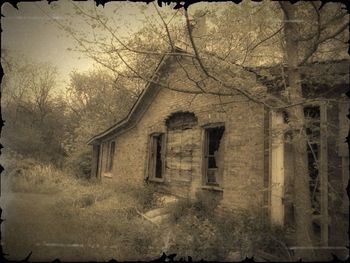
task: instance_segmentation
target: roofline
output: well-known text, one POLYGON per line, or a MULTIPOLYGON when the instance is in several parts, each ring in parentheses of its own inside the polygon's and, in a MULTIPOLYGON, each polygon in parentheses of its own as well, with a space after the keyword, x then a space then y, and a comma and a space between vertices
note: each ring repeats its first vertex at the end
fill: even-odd
MULTIPOLYGON (((145 86, 145 87, 136 101, 133 105, 129 112, 127 116, 120 121, 108 128, 102 132, 94 136, 87 141, 87 144, 90 145, 99 144, 101 139, 113 132, 121 128, 127 128, 127 125, 131 123, 130 119, 134 114, 140 104, 144 99, 150 86, 153 84, 155 78, 156 78, 157 74, 163 66, 167 58, 171 57, 172 56, 168 54, 164 54, 161 59, 154 72, 151 79, 145 86)), ((276 97, 272 94, 269 94, 270 98, 271 99, 276 103, 280 103, 281 101, 280 99, 276 97)), ((339 60, 335 60, 330 63, 341 62, 349 62, 349 60, 347 59, 343 59, 339 60)), ((176 47, 176 50, 180 52, 185 52, 183 49, 176 47)), ((262 66, 264 67, 255 67, 258 68, 274 68, 270 66, 266 67, 262 66)), ((266 86, 265 82, 260 84, 266 86)), ((245 69, 246 70, 249 72, 249 70, 245 69)), ((318 63, 314 63, 312 64, 316 64, 318 63)))
POLYGON ((96 141, 100 139, 128 123, 131 117, 135 111, 137 107, 143 99, 149 87, 152 83, 157 73, 163 65, 166 59, 165 58, 170 56, 168 55, 163 55, 157 67, 152 76, 152 81, 148 82, 145 86, 140 95, 130 110, 127 116, 120 121, 108 128, 102 132, 94 136, 87 141, 87 144, 90 145, 96 144, 96 141))

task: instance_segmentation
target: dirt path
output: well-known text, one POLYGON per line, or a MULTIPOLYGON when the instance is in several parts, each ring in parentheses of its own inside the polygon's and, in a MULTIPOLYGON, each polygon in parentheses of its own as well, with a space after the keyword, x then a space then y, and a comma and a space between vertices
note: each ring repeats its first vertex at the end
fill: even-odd
POLYGON ((63 261, 109 260, 113 257, 107 255, 113 255, 113 248, 98 248, 82 244, 81 235, 81 225, 70 218, 57 218, 51 209, 61 194, 12 193, 10 192, 1 192, 0 205, 3 210, 2 219, 5 219, 1 226, 3 251, 8 254, 7 259, 14 260, 22 260, 32 251, 30 261, 51 261, 57 258, 63 261))

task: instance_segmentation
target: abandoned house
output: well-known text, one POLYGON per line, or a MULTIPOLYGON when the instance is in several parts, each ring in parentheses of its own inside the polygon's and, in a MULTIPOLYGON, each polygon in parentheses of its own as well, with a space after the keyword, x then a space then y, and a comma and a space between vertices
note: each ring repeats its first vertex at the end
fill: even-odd
MULTIPOLYGON (((106 180, 124 180, 141 185, 145 180, 158 186, 160 191, 182 197, 195 198, 197 192, 205 192, 219 197, 221 206, 231 208, 241 207, 246 208, 256 207, 265 208, 271 221, 282 225, 290 223, 293 219, 292 190, 291 170, 293 165, 289 133, 285 126, 288 121, 285 111, 269 109, 264 105, 248 99, 244 95, 223 89, 213 82, 206 80, 205 87, 213 93, 199 92, 194 82, 184 75, 189 72, 195 74, 196 66, 191 59, 183 56, 164 55, 153 76, 153 82, 149 82, 126 118, 108 129, 90 139, 89 144, 93 147, 92 176, 106 180), (169 83, 169 89, 156 83, 169 83), (222 97, 214 94, 219 91, 222 97), (185 88, 186 92, 178 92, 185 88)), ((314 226, 321 244, 343 245, 337 243, 340 235, 347 239, 344 226, 340 226, 339 217, 348 218, 348 204, 346 190, 348 181, 349 153, 346 141, 349 125, 347 117, 349 105, 345 95, 349 85, 349 61, 343 60, 309 64, 301 70, 303 81, 303 93, 311 102, 304 105, 308 137, 308 159, 310 175, 310 188, 314 218, 314 226), (326 82, 316 75, 329 76, 326 82)), ((227 82, 236 83, 252 94, 262 97, 273 104, 280 97, 283 86, 280 66, 269 68, 256 68, 257 75, 243 69, 237 70, 233 74, 220 68, 218 72, 214 72, 227 82)))
MULTIPOLYGON (((263 105, 251 101, 240 95, 219 97, 211 94, 192 94, 164 88, 154 83, 149 83, 126 118, 112 127, 92 138, 89 142, 93 147, 92 176, 107 180, 127 180, 136 184, 146 180, 158 185, 160 190, 179 196, 193 198, 199 190, 220 196, 222 205, 228 208, 253 206, 266 208, 273 223, 286 224, 293 218, 293 208, 290 202, 292 193, 291 170, 293 166, 291 148, 285 128, 287 117, 284 111, 269 110, 263 105)), ((305 105, 304 109, 307 125, 309 155, 310 187, 315 218, 315 228, 319 228, 320 238, 325 243, 331 242, 332 236, 337 234, 337 216, 342 213, 346 218, 347 204, 346 189, 348 178, 349 155, 346 140, 349 125, 347 116, 349 105, 343 94, 348 89, 348 61, 331 62, 312 65, 318 73, 320 69, 342 80, 336 84, 321 85, 315 90, 317 83, 305 84, 305 91, 319 99, 305 105), (319 94, 324 94, 328 101, 323 101, 319 94)), ((191 87, 192 83, 181 76, 174 57, 164 57, 155 74, 156 78, 164 78, 164 83, 175 76, 181 80, 177 85, 191 87)), ((247 75, 244 81, 258 92, 276 93, 277 79, 267 80, 263 77, 251 79, 247 75), (258 85, 265 82, 265 87, 258 85)))

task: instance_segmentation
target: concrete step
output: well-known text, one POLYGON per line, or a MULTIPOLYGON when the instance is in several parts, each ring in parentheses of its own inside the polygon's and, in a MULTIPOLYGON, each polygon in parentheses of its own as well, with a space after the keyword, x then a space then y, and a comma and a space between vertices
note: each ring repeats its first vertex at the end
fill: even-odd
POLYGON ((143 214, 147 217, 151 219, 155 217, 162 216, 160 215, 167 214, 169 212, 169 208, 167 207, 161 207, 163 208, 158 208, 148 211, 145 213, 143 214))
POLYGON ((151 221, 156 224, 160 224, 163 223, 169 219, 170 215, 168 214, 161 214, 163 215, 159 215, 149 219, 151 220, 151 221))

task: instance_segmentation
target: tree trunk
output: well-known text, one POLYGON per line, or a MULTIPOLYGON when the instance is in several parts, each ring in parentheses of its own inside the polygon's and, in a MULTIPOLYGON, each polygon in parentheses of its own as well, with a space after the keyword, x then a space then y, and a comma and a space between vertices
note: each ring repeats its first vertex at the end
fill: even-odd
MULTIPOLYGON (((312 249, 313 243, 312 213, 310 192, 309 185, 309 179, 307 149, 307 140, 305 128, 305 119, 303 105, 299 105, 289 108, 287 111, 289 118, 289 124, 292 131, 292 146, 293 152, 294 174, 293 178, 294 184, 294 198, 293 198, 296 229, 296 238, 297 246, 311 248, 309 249, 296 250, 296 257, 305 260, 311 260, 315 257, 312 249)), ((286 49, 286 56, 288 68, 288 84, 289 103, 293 104, 301 101, 303 98, 300 73, 298 67, 299 48, 298 41, 299 34, 298 29, 298 21, 295 16, 294 7, 288 2, 280 2, 282 8, 285 14, 284 29, 286 49)))

